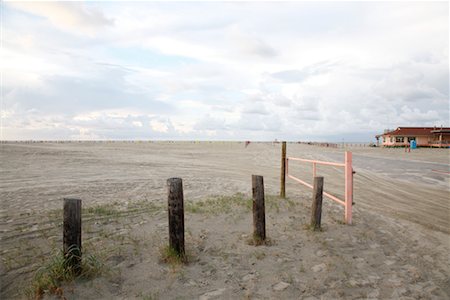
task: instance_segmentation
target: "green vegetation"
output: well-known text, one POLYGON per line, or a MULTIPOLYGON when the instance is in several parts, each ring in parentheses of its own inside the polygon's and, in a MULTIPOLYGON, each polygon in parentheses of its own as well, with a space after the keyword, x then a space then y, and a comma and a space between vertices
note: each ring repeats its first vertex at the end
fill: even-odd
POLYGON ((30 286, 26 293, 29 298, 40 299, 47 294, 52 294, 63 297, 64 291, 61 286, 65 283, 71 282, 77 279, 90 279, 105 272, 105 265, 98 259, 96 255, 92 254, 83 255, 83 257, 80 270, 74 268, 68 265, 66 260, 62 251, 57 251, 45 265, 37 270, 30 286))
POLYGON ((95 215, 110 216, 117 215, 121 212, 118 209, 111 205, 96 205, 98 206, 90 207, 83 209, 83 213, 93 214, 95 215))
POLYGON ((151 293, 152 294, 141 295, 143 294, 137 295, 143 298, 141 299, 143 300, 152 300, 160 298, 158 297, 158 293, 155 294, 151 293))
POLYGON ((303 229, 306 230, 321 232, 324 231, 323 227, 321 227, 319 228, 313 225, 308 223, 309 224, 303 224, 303 229))
POLYGON ((280 207, 285 207, 286 205, 290 208, 294 207, 296 204, 294 201, 287 197, 283 199, 276 195, 265 195, 265 205, 267 210, 273 210, 277 212, 281 211, 280 210, 280 207))
MULTIPOLYGON (((198 213, 215 214, 228 213, 237 208, 243 208, 247 211, 252 211, 252 198, 247 196, 242 193, 237 193, 230 196, 214 196, 206 199, 193 202, 191 201, 185 201, 185 211, 189 213, 198 213)), ((287 198, 282 200, 280 197, 272 195, 265 195, 265 204, 267 210, 274 210, 277 212, 279 212, 281 206, 286 204, 290 207, 297 205, 293 201, 287 198)))
POLYGON ((143 200, 135 202, 128 203, 126 207, 121 207, 119 203, 116 202, 111 204, 102 204, 85 208, 83 208, 83 216, 89 217, 93 216, 98 217, 117 217, 126 216, 148 212, 157 212, 162 210, 163 208, 162 206, 147 200, 143 200))
POLYGON ((252 199, 247 197, 243 193, 238 193, 231 196, 216 196, 202 200, 194 202, 185 202, 185 208, 186 212, 195 213, 201 213, 218 214, 231 212, 233 208, 239 207, 243 207, 247 210, 251 210, 252 206, 252 199))
POLYGON ((259 246, 263 245, 268 246, 274 245, 273 244, 272 240, 266 237, 265 241, 264 239, 263 241, 259 236, 254 235, 249 239, 248 239, 247 243, 250 245, 255 246, 259 246))
MULTIPOLYGON (((61 228, 63 220, 63 209, 56 209, 48 212, 42 219, 33 223, 33 237, 25 236, 8 246, 9 251, 2 252, 1 259, 6 272, 21 268, 25 269, 23 284, 27 291, 27 296, 34 298, 40 298, 49 295, 61 296, 63 292, 62 287, 66 283, 76 280, 92 278, 106 270, 103 262, 107 263, 109 257, 116 255, 131 255, 138 256, 148 243, 163 245, 155 242, 156 236, 150 236, 146 239, 142 239, 142 233, 133 230, 148 222, 151 215, 166 212, 167 207, 165 201, 155 202, 145 199, 140 201, 114 202, 83 207, 82 211, 83 225, 83 247, 82 272, 78 274, 68 266, 64 266, 64 254, 54 251, 60 247, 62 240, 61 228), (101 248, 101 260, 98 255, 89 255, 85 250, 101 248)), ((223 196, 213 196, 193 201, 186 199, 185 204, 185 212, 211 215, 228 214, 238 219, 244 214, 250 217, 252 209, 252 197, 241 192, 233 195, 223 196)), ((180 257, 171 248, 160 246, 161 260, 176 269, 189 261, 195 262, 195 255, 180 257)), ((276 211, 285 210, 297 204, 288 199, 283 199, 273 195, 265 195, 266 211, 276 211)), ((21 234, 28 234, 30 230, 30 225, 17 224, 15 231, 21 234)), ((262 241, 250 237, 248 243, 252 245, 271 245, 270 240, 262 241)), ((262 259, 264 255, 258 252, 257 258, 262 259)), ((224 254, 224 259, 228 258, 228 254, 224 254)), ((188 228, 186 233, 192 235, 188 228)))
POLYGON ((175 250, 171 247, 169 246, 165 246, 160 248, 161 256, 161 260, 166 263, 174 267, 179 265, 186 264, 188 261, 186 255, 181 255, 175 250))
POLYGON ((347 225, 345 221, 345 220, 342 219, 332 218, 337 224, 343 225, 347 225))
MULTIPOLYGON (((165 208, 160 204, 159 204, 146 200, 131 202, 125 206, 117 202, 96 205, 82 208, 82 215, 84 221, 88 221, 93 218, 97 219, 102 218, 116 218, 128 216, 133 215, 137 215, 143 213, 152 213, 161 211, 165 208)), ((62 222, 63 210, 61 209, 55 209, 47 213, 49 220, 52 220, 57 223, 62 222)))
POLYGON ((260 251, 256 251, 252 254, 254 255, 256 259, 261 260, 265 258, 266 256, 267 255, 263 252, 260 251))

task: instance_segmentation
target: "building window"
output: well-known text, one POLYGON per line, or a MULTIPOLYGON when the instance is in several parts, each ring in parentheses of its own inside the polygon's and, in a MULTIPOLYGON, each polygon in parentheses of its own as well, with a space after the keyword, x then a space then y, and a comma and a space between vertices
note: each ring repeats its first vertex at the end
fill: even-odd
POLYGON ((396 143, 403 143, 404 141, 404 137, 396 137, 396 141, 395 139, 396 143))
POLYGON ((390 137, 391 144, 392 143, 394 143, 394 137, 390 137))
POLYGON ((412 141, 415 141, 416 139, 416 137, 408 137, 408 143, 412 141))

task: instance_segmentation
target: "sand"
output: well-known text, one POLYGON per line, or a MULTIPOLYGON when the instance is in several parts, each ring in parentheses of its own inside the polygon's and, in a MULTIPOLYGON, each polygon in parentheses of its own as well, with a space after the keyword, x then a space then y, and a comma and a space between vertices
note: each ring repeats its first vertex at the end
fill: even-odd
MULTIPOLYGON (((309 221, 311 191, 288 179, 287 188, 288 201, 272 198, 267 210, 267 232, 272 245, 253 247, 246 242, 252 234, 251 212, 246 205, 219 206, 216 211, 197 209, 194 204, 218 195, 248 198, 251 192, 251 174, 264 175, 266 195, 276 195, 279 191, 280 144, 254 143, 245 148, 243 143, 192 143, 188 142, 128 143, 83 143, 1 144, 1 289, 2 298, 20 298, 33 273, 54 250, 61 247, 61 210, 63 197, 80 197, 84 207, 108 207, 116 214, 88 213, 83 217, 83 240, 85 248, 102 254, 110 272, 92 281, 71 283, 63 288, 68 299, 175 299, 303 298, 307 299, 410 298, 444 299, 449 297, 449 212, 449 149, 418 149, 406 154, 403 149, 389 149, 358 147, 347 149, 353 152, 355 173, 354 225, 342 225, 343 209, 326 198, 324 205, 323 232, 313 232, 306 228, 309 221), (182 177, 186 202, 194 205, 186 214, 186 241, 190 262, 185 266, 172 267, 160 261, 160 248, 167 243, 166 180, 170 177, 182 177)), ((343 150, 288 143, 288 156, 343 161, 343 150)), ((325 190, 343 198, 343 170, 332 167, 318 167, 318 174, 325 176, 325 190)), ((311 166, 293 162, 289 169, 300 178, 311 181, 311 166)))

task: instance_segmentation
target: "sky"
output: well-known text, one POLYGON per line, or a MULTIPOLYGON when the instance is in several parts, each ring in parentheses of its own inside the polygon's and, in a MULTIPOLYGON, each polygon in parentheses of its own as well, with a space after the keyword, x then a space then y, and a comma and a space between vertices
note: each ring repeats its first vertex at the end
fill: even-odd
POLYGON ((449 2, 6 2, 2 1, 1 40, 1 140, 68 140, 73 139, 94 140, 233 140, 344 141, 367 142, 374 141, 374 135, 399 126, 450 126, 449 89, 449 2))

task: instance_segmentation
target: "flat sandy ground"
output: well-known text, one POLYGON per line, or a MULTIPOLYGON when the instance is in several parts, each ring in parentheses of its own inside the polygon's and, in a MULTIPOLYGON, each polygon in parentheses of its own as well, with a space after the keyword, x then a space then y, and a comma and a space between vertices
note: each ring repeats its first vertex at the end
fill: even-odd
MULTIPOLYGON (((128 143, 124 142, 106 143, 83 142, 79 143, 14 143, 0 144, 1 252, 1 299, 22 298, 35 270, 62 244, 61 210, 63 197, 77 197, 83 199, 83 244, 85 251, 97 252, 106 264, 108 272, 92 281, 71 283, 63 288, 68 299, 214 299, 269 298, 340 299, 446 299, 450 297, 449 264, 450 242, 450 151, 446 149, 417 149, 407 154, 403 150, 359 147, 346 149, 353 152, 355 176, 354 181, 354 225, 342 225, 343 208, 325 197, 323 213, 323 232, 314 232, 308 229, 312 191, 288 179, 286 201, 275 197, 279 192, 280 160, 280 144, 254 143, 245 148, 243 143, 196 143, 186 142, 128 143), (167 244, 166 178, 181 177, 183 181, 186 207, 186 241, 189 263, 184 266, 173 266, 162 263, 160 249, 167 244), (264 175, 267 206, 267 233, 271 241, 270 245, 254 247, 247 242, 253 231, 250 204, 252 174, 264 175)), ((288 156, 343 162, 344 150, 288 143, 288 156)), ((325 176, 325 190, 343 199, 344 183, 343 169, 335 167, 320 166, 317 174, 325 176)), ((305 163, 292 162, 289 167, 290 173, 311 182, 311 166, 305 163)))

